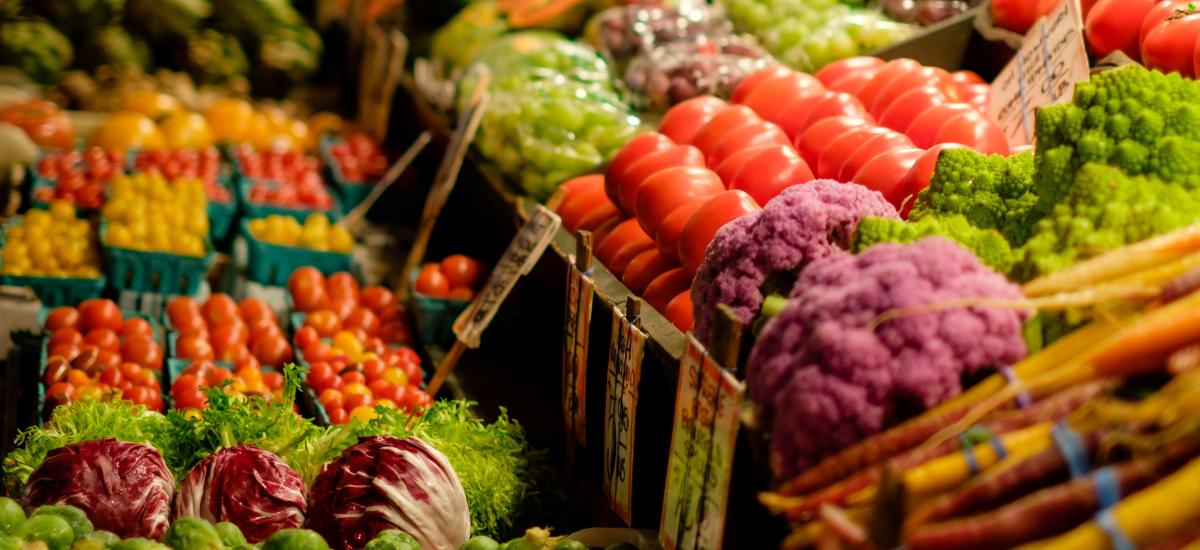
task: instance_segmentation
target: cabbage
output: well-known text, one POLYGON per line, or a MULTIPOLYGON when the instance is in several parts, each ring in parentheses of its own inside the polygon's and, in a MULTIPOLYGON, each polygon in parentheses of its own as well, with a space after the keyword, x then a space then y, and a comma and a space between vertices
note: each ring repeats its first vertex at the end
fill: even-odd
POLYGON ((42 462, 31 474, 22 494, 22 504, 27 510, 50 503, 72 505, 84 511, 97 529, 106 530, 123 537, 142 537, 157 539, 166 531, 170 517, 170 507, 175 487, 175 480, 159 452, 151 446, 108 439, 99 439, 61 447, 48 452, 42 462))
POLYGON ((470 535, 470 516, 463 488, 455 472, 444 455, 428 444, 416 438, 399 438, 388 436, 366 436, 323 467, 312 488, 307 527, 321 534, 334 550, 360 549, 384 530, 397 529, 413 536, 424 550, 454 550, 464 543, 470 535))
POLYGON ((176 518, 194 516, 213 522, 227 521, 236 525, 250 542, 256 543, 266 539, 277 530, 301 527, 307 506, 306 487, 299 474, 276 455, 253 446, 240 445, 222 449, 200 461, 185 478, 180 487, 174 510, 176 518))

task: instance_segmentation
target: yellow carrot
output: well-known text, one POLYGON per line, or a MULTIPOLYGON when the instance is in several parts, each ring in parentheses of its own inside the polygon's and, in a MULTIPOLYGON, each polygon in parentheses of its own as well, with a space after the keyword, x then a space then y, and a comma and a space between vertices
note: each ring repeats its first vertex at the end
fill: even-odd
MULTIPOLYGON (((1145 548, 1167 540, 1187 529, 1191 529, 1200 523, 1200 458, 1152 486, 1131 495, 1112 507, 1111 514, 1120 529, 1136 547, 1145 548)), ((1108 535, 1094 520, 1058 537, 1021 547, 1030 550, 1055 550, 1106 549, 1112 546, 1108 535)))
MULTIPOLYGON (((953 489, 970 478, 973 474, 966 452, 959 452, 937 458, 906 471, 903 478, 908 498, 923 498, 953 489)), ((998 437, 1010 458, 1015 459, 1042 451, 1054 444, 1051 435, 1052 423, 1041 423, 998 437)), ((986 442, 974 446, 971 451, 974 455, 978 471, 986 470, 1001 461, 990 443, 986 442)))
POLYGON ((1116 278, 1159 266, 1200 250, 1200 223, 1173 232, 1110 251, 1062 270, 1037 278, 1023 286, 1023 291, 1028 297, 1038 296, 1091 285, 1098 281, 1116 278))

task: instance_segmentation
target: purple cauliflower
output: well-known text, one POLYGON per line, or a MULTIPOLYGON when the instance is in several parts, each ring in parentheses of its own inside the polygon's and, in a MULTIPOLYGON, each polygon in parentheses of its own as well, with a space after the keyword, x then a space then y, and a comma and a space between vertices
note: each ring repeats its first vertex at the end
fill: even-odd
POLYGON ((764 299, 763 286, 772 275, 780 273, 793 276, 813 260, 847 249, 859 221, 868 216, 899 218, 897 211, 880 193, 857 184, 840 183, 832 180, 815 180, 808 183, 790 187, 769 202, 763 210, 746 215, 721 228, 707 248, 704 262, 693 281, 692 291, 695 332, 701 342, 707 342, 718 304, 728 304, 746 325, 759 313, 764 299))
POLYGON ((227 521, 236 524, 250 543, 256 543, 266 539, 277 530, 301 527, 307 505, 307 488, 300 475, 276 455, 248 444, 221 449, 200 461, 190 472, 181 484, 175 503, 175 518, 193 516, 213 522, 227 521))
POLYGON ((872 324, 884 312, 922 307, 964 298, 1022 299, 1019 288, 980 263, 976 257, 952 241, 930 236, 908 245, 879 244, 857 255, 835 254, 813 261, 799 276, 783 312, 766 324, 752 351, 746 370, 750 397, 773 418, 772 465, 778 475, 789 478, 823 457, 882 430, 917 408, 927 409, 962 392, 960 376, 982 368, 1012 363, 1026 355, 1021 326, 1028 313, 1000 307, 958 307, 922 313, 913 312, 872 324))

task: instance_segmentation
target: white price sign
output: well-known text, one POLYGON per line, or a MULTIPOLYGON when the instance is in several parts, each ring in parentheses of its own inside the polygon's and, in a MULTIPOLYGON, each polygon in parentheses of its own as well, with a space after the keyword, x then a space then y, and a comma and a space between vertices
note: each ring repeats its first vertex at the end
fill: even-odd
POLYGON ((605 418, 603 467, 604 489, 611 507, 627 524, 631 525, 631 505, 634 450, 634 439, 640 372, 646 336, 636 325, 637 321, 626 316, 614 306, 611 343, 606 378, 605 418))

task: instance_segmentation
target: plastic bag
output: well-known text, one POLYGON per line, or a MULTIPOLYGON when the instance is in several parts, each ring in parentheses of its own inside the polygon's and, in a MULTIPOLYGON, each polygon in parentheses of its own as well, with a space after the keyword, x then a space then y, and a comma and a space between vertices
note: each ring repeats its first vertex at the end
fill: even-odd
POLYGON ((751 39, 732 36, 710 41, 674 43, 643 52, 628 65, 623 82, 630 93, 630 100, 637 108, 660 111, 682 101, 702 95, 713 95, 728 98, 741 80, 759 68, 773 62, 764 49, 751 39))
POLYGON ((732 26, 718 8, 703 6, 671 6, 632 4, 608 9, 596 15, 589 21, 585 34, 588 43, 601 52, 622 74, 629 61, 641 54, 663 45, 678 42, 693 42, 710 38, 719 38, 732 33, 732 26))

